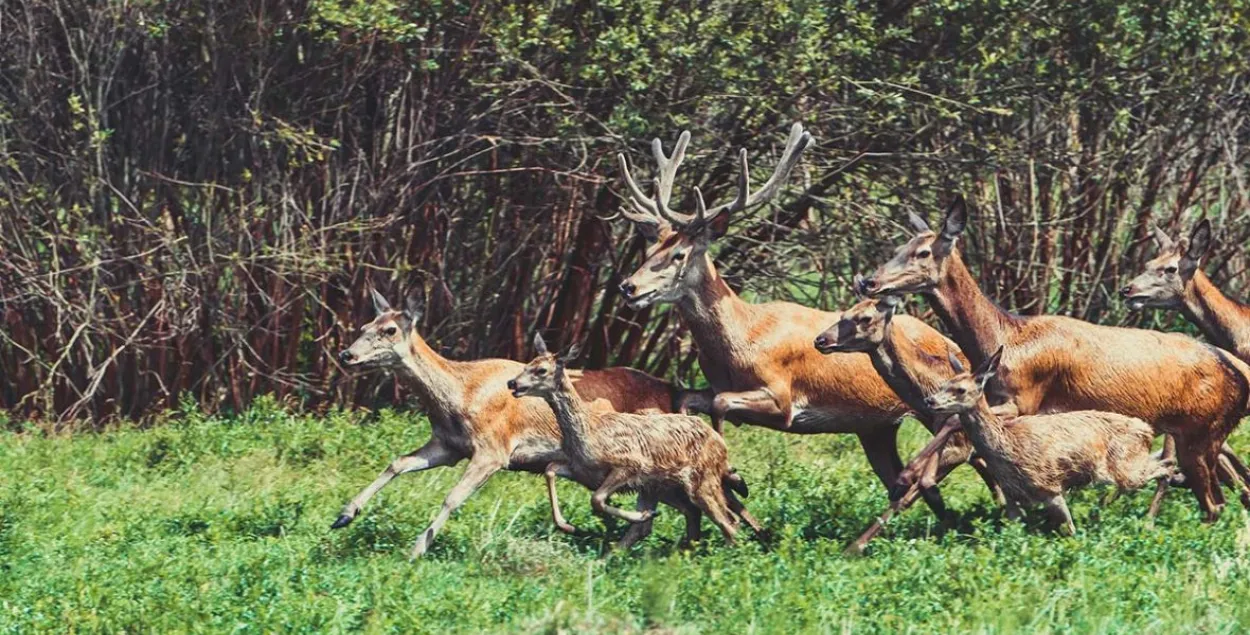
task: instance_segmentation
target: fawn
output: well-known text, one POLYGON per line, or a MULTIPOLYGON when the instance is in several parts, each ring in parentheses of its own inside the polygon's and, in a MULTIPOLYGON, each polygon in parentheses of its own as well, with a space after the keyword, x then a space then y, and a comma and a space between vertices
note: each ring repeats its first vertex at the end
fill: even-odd
POLYGON ((959 373, 926 398, 926 406, 935 413, 957 414, 977 453, 984 458, 1007 496, 1009 517, 1019 517, 1018 504, 1042 503, 1052 518, 1069 534, 1075 533, 1075 526, 1063 495, 1065 490, 1090 484, 1113 484, 1120 491, 1136 489, 1149 482, 1173 474, 1174 461, 1161 459, 1150 453, 1154 430, 1141 419, 1108 412, 1088 410, 1002 419, 991 410, 984 398, 985 386, 998 370, 1003 350, 1001 346, 975 373, 967 373, 955 355, 950 355, 950 365, 959 373))
POLYGON ((721 436, 698 417, 678 414, 635 414, 596 412, 586 407, 565 370, 565 359, 549 352, 540 334, 534 337, 537 355, 508 385, 515 397, 541 396, 553 411, 560 430, 564 459, 551 462, 545 471, 554 520, 565 532, 574 530, 562 517, 555 491, 555 478, 560 475, 585 483, 600 482, 592 497, 592 507, 597 513, 617 517, 634 524, 651 520, 652 510, 628 511, 609 505, 609 497, 618 490, 629 488, 640 492, 679 489, 698 510, 687 513, 687 523, 698 524, 698 512, 705 512, 725 535, 726 542, 733 545, 740 517, 758 531, 758 525, 733 493, 747 494, 746 484, 729 466, 727 448, 721 436))

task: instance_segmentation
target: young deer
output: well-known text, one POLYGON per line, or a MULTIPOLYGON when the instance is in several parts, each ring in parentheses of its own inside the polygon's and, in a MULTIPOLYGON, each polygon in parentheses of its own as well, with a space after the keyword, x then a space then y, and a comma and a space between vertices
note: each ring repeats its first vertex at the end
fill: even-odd
MULTIPOLYGON (((1250 366, 1223 351, 1180 334, 1098 325, 1061 315, 1021 316, 1008 313, 989 300, 981 291, 955 245, 967 222, 967 209, 962 197, 951 205, 940 233, 933 231, 914 213, 909 217, 917 233, 869 278, 861 280, 861 291, 870 296, 915 292, 925 296, 970 361, 983 365, 999 347, 1006 347, 1006 356, 987 394, 990 403, 1020 415, 1078 410, 1100 410, 1137 417, 1150 423, 1157 432, 1173 435, 1180 447, 1179 464, 1208 521, 1214 521, 1225 503, 1216 474, 1245 491, 1244 468, 1224 442, 1247 409, 1250 392, 1250 366)), ((1154 515, 1167 482, 1162 480, 1149 514, 1154 515)), ((915 463, 927 460, 923 451, 915 463)))
MULTIPOLYGON (((565 360, 548 352, 541 335, 534 337, 537 356, 507 385, 517 399, 529 395, 542 397, 550 407, 560 428, 563 457, 545 468, 552 511, 558 525, 567 531, 574 530, 562 518, 555 492, 555 476, 565 476, 583 482, 599 484, 592 497, 594 511, 635 523, 650 521, 653 511, 625 511, 609 504, 609 496, 625 487, 642 491, 679 490, 701 511, 707 513, 731 545, 736 535, 739 515, 749 518, 740 502, 733 496, 734 489, 746 496, 746 484, 731 471, 724 439, 698 417, 679 414, 630 414, 593 411, 583 402, 565 369, 565 360)), ((697 513, 686 522, 698 524, 697 513)))
MULTIPOLYGON (((411 386, 430 419, 432 437, 422 448, 395 460, 345 507, 331 528, 339 529, 351 523, 370 498, 400 474, 454 465, 467 458, 470 465, 446 498, 437 516, 413 546, 412 557, 421 556, 453 512, 497 471, 504 469, 542 474, 549 463, 562 459, 559 429, 550 410, 541 405, 514 400, 505 384, 525 366, 512 360, 490 359, 465 362, 445 359, 432 349, 416 330, 420 317, 419 307, 411 295, 404 311, 394 310, 379 292, 370 290, 377 317, 361 328, 361 336, 339 355, 342 363, 351 368, 384 368, 395 372, 411 386)), ((594 410, 636 412, 670 412, 691 398, 669 384, 639 371, 623 368, 568 373, 594 410)), ((625 548, 649 534, 650 522, 632 525, 620 544, 625 548)), ((639 496, 639 507, 644 510, 655 508, 655 497, 639 496)), ((663 501, 685 511, 690 506, 682 499, 663 501)), ((599 483, 582 483, 593 489, 599 483)))
MULTIPOLYGON (((823 356, 811 346, 811 337, 837 319, 838 315, 787 302, 753 304, 743 301, 718 274, 708 252, 713 242, 726 234, 732 216, 776 197, 811 138, 795 123, 773 174, 759 191, 750 191, 745 149, 740 152, 737 191, 734 201, 709 209, 698 186, 694 188, 695 214, 681 214, 669 208, 675 176, 691 136, 683 131, 671 156, 666 156, 658 138, 651 146, 658 166, 654 197, 647 197, 630 172, 625 155, 618 157, 630 195, 630 206, 621 211, 652 243, 641 266, 619 286, 624 299, 636 310, 661 302, 673 302, 697 346, 700 366, 716 394, 711 410, 714 426, 720 431, 723 420, 758 425, 795 434, 848 433, 857 435, 872 468, 888 490, 893 487, 903 466, 897 451, 897 424, 908 408, 874 370, 868 356, 860 353, 823 356)), ((946 338, 923 322, 905 315, 898 320, 922 349, 932 355, 945 355, 946 338)), ((941 518, 946 510, 935 489, 924 499, 941 518)))
POLYGON ((1218 289, 1199 267, 1211 244, 1211 228, 1208 220, 1204 219, 1192 230, 1191 235, 1174 241, 1158 227, 1154 227, 1154 237, 1160 248, 1158 255, 1145 265, 1145 271, 1120 290, 1131 309, 1155 308, 1179 310, 1190 321, 1196 324, 1209 341, 1250 363, 1250 307, 1228 297, 1218 289))
POLYGON ((1008 516, 1018 516, 1018 504, 1043 504, 1053 519, 1069 534, 1075 534, 1075 527, 1064 497, 1065 490, 1092 484, 1112 484, 1122 491, 1137 489, 1151 480, 1169 477, 1172 472, 1171 461, 1161 460, 1150 453, 1154 430, 1140 419, 1106 412, 1087 410, 1056 414, 1021 416, 1004 422, 991 410, 983 396, 986 384, 998 370, 1002 352, 1001 348, 973 373, 965 372, 961 361, 952 354, 948 362, 959 374, 943 384, 926 399, 926 407, 937 414, 956 414, 979 455, 984 457, 1008 498, 1008 516))
MULTIPOLYGON (((956 467, 969 461, 986 482, 997 502, 1004 503, 1004 497, 982 457, 972 455, 972 446, 957 424, 943 428, 943 423, 950 417, 931 411, 925 398, 957 373, 950 364, 948 355, 933 355, 920 348, 904 326, 896 324, 894 317, 902 300, 898 296, 888 295, 873 299, 865 299, 843 312, 837 322, 814 339, 815 348, 823 353, 867 352, 877 373, 931 430, 942 429, 933 439, 940 449, 924 468, 923 475, 900 496, 894 497, 889 507, 860 538, 848 547, 847 552, 853 554, 861 553, 895 513, 911 505, 927 489, 931 489, 956 467)), ((954 349, 954 343, 948 341, 948 349, 954 349)))

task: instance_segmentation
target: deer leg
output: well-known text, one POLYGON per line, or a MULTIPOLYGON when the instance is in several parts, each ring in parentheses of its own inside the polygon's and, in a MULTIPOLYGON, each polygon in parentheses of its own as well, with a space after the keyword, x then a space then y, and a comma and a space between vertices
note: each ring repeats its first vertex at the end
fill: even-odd
MULTIPOLYGON (((862 554, 866 549, 869 542, 883 531, 887 523, 894 515, 907 510, 921 498, 921 489, 919 483, 914 483, 899 496, 890 502, 886 510, 865 529, 858 538, 846 547, 844 555, 853 556, 862 554)), ((957 465, 941 466, 934 480, 934 486, 941 483, 953 470, 957 465)), ((916 458, 912 462, 909 467, 924 459, 916 458)))
POLYGON ((507 466, 507 458, 484 458, 480 454, 471 460, 460 480, 447 495, 440 510, 431 524, 415 542, 410 555, 414 559, 420 557, 427 551, 434 538, 454 512, 463 502, 495 473, 507 466))
POLYGON ((764 531, 762 524, 747 510, 745 506, 737 497, 734 492, 727 490, 725 492, 727 503, 731 511, 750 527, 757 535, 764 531))
POLYGON ((1205 515, 1204 522, 1213 522, 1219 518, 1222 496, 1219 486, 1210 465, 1206 444, 1204 440, 1195 441, 1186 439, 1182 441, 1177 456, 1180 468, 1205 515))
POLYGON ((1221 479, 1224 483, 1230 485, 1234 490, 1238 491, 1243 505, 1250 509, 1250 488, 1238 471, 1227 453, 1221 452, 1218 457, 1218 466, 1221 479))
POLYGON ((1060 532, 1070 536, 1075 536, 1075 525, 1065 499, 1061 493, 1046 501, 1044 504, 1048 514, 1057 525, 1060 532))
MULTIPOLYGON (((1147 511, 1147 520, 1149 524, 1153 524, 1153 519, 1157 516, 1164 496, 1171 482, 1171 477, 1159 478, 1155 493, 1147 511)), ((1176 439, 1170 434, 1165 436, 1164 444, 1161 456, 1162 461, 1176 461, 1176 439)))
POLYGON ((723 435, 723 421, 727 418, 743 418, 757 424, 778 429, 785 429, 790 427, 790 410, 787 398, 783 408, 782 401, 769 389, 760 389, 755 391, 717 393, 713 400, 710 415, 715 429, 723 435))
POLYGON ((655 513, 635 511, 626 511, 608 504, 609 497, 617 490, 625 486, 629 481, 632 475, 628 472, 619 468, 614 468, 608 474, 600 486, 594 493, 591 500, 592 507, 597 513, 616 517, 631 523, 640 523, 650 519, 655 513))
POLYGON ((691 499, 721 530, 728 545, 735 545, 738 523, 729 510, 722 486, 717 478, 716 482, 704 480, 700 485, 698 490, 690 492, 691 499))
POLYGON ((891 488, 891 498, 897 499, 923 479, 932 466, 936 466, 943 451, 951 436, 961 428, 957 418, 953 418, 934 432, 934 437, 917 453, 900 473, 894 484, 887 485, 891 488))
MULTIPOLYGON (((646 537, 652 532, 653 520, 649 519, 642 522, 631 524, 617 544, 616 549, 627 550, 646 537)), ((658 501, 658 496, 654 491, 648 488, 639 491, 637 500, 636 509, 639 513, 655 515, 658 501)))
POLYGON ((372 497, 398 475, 410 472, 421 471, 436 467, 453 465, 463 459, 462 455, 445 447, 437 438, 433 438, 426 445, 411 453, 396 459, 368 486, 347 504, 332 525, 330 529, 339 529, 351 523, 362 508, 372 497))
POLYGON ((576 531, 575 527, 568 523, 563 516, 559 504, 556 486, 557 477, 562 476, 570 479, 572 475, 567 464, 556 462, 551 462, 544 472, 553 520, 558 529, 569 534, 574 534, 576 531))
MULTIPOLYGON (((897 450, 897 428, 892 426, 884 429, 858 435, 864 451, 873 470, 888 490, 894 485, 903 469, 897 450)), ((947 512, 939 491, 934 487, 922 488, 920 494, 939 519, 946 520, 947 512)), ((926 470, 921 469, 922 476, 926 470)))
MULTIPOLYGON (((1223 443, 1221 450, 1221 454, 1235 472, 1239 475, 1243 483, 1250 483, 1250 471, 1227 443, 1223 443)), ((1250 507, 1250 501, 1247 501, 1243 491, 1243 503, 1250 507)))

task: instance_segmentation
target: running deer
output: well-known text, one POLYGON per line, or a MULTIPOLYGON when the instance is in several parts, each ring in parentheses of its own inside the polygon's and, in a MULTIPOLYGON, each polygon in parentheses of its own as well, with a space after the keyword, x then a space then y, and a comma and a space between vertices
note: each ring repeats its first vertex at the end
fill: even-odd
MULTIPOLYGON (((395 310, 379 292, 370 290, 377 318, 361 328, 361 336, 338 356, 346 367, 389 369, 408 381, 429 417, 432 437, 422 448, 394 460, 374 481, 347 504, 331 527, 336 530, 351 523, 370 498, 400 474, 454 465, 467 458, 470 462, 460 481, 451 489, 435 519, 413 546, 412 557, 421 557, 454 511, 499 469, 543 473, 550 462, 562 460, 560 432, 550 410, 540 404, 518 401, 511 396, 506 383, 525 366, 512 360, 490 359, 463 362, 446 359, 433 350, 416 330, 421 312, 415 297, 410 295, 405 310, 395 310)), ((602 371, 568 372, 594 411, 672 412, 685 402, 699 401, 663 381, 631 368, 610 368, 602 371)), ((621 540, 621 547, 627 547, 650 533, 650 522, 634 524, 621 540)), ((642 510, 655 508, 656 499, 641 495, 638 504, 642 510)), ((682 500, 663 500, 684 511, 687 506, 682 500)), ((581 483, 593 490, 598 483, 581 483)))
POLYGON ((1136 489, 1152 480, 1171 477, 1172 460, 1162 460, 1150 453, 1154 430, 1141 419, 1107 412, 1088 410, 1000 419, 989 407, 983 395, 986 384, 998 371, 1003 349, 1001 347, 973 373, 965 372, 961 360, 951 354, 949 364, 958 373, 926 398, 927 409, 935 413, 956 415, 980 457, 984 457, 1008 498, 1008 517, 1017 517, 1021 504, 1042 504, 1055 522, 1069 534, 1075 534, 1075 526, 1064 497, 1066 490, 1093 484, 1111 484, 1120 492, 1136 489))
MULTIPOLYGON (((700 366, 716 394, 710 412, 718 432, 725 421, 758 425, 795 434, 856 433, 873 470, 890 491, 903 467, 897 451, 897 422, 909 409, 875 372, 867 355, 860 353, 823 356, 811 346, 812 336, 837 319, 838 315, 787 302, 752 304, 741 299, 718 274, 708 252, 712 242, 725 235, 733 216, 776 197, 811 138, 799 123, 794 125, 774 172, 760 190, 751 192, 745 148, 738 156, 737 194, 733 201, 709 209, 699 188, 693 188, 695 213, 685 215, 669 208, 675 178, 691 136, 683 131, 671 155, 666 156, 660 139, 653 140, 652 151, 658 166, 654 197, 647 196, 633 177, 623 153, 618 158, 629 193, 630 206, 621 211, 651 243, 642 265, 619 286, 624 299, 637 310, 662 302, 674 303, 697 346, 700 366)), ((898 323, 930 355, 945 355, 946 338, 921 321, 901 315, 898 323)), ((939 517, 945 517, 945 506, 934 490, 924 499, 939 517)))
POLYGON ((1195 226, 1190 235, 1174 241, 1160 228, 1154 227, 1154 235, 1160 249, 1158 255, 1145 265, 1145 270, 1122 289, 1121 293, 1131 309, 1156 308, 1178 310, 1190 321, 1197 325, 1209 341, 1250 363, 1250 307, 1228 297, 1218 289, 1199 267, 1211 244, 1212 234, 1209 221, 1204 219, 1195 226))
MULTIPOLYGON (((935 233, 914 213, 909 219, 917 233, 871 276, 860 281, 861 291, 870 296, 905 293, 924 294, 971 363, 983 365, 999 347, 1006 347, 1005 357, 988 390, 988 401, 1018 415, 1095 409, 1137 417, 1150 423, 1156 432, 1173 435, 1179 447, 1179 465, 1208 522, 1216 520, 1225 502, 1216 474, 1245 492, 1246 470, 1224 442, 1248 408, 1250 367, 1230 354, 1181 334, 1099 325, 1064 316, 1018 316, 1001 309, 982 293, 955 244, 967 225, 967 207, 960 197, 950 207, 941 230, 935 233)), ((1149 514, 1154 516, 1167 483, 1161 480, 1149 514)), ((928 457, 918 454, 918 466, 928 457)))
MULTIPOLYGON (((925 398, 958 373, 949 362, 950 355, 932 355, 921 348, 893 319, 902 300, 899 296, 887 295, 879 298, 865 299, 843 312, 837 322, 814 339, 815 348, 823 353, 867 352, 877 373, 931 430, 940 430, 933 440, 940 449, 924 468, 923 474, 903 495, 894 497, 889 507, 857 541, 848 547, 847 554, 860 554, 871 539, 881 532, 890 518, 901 509, 908 508, 925 489, 931 489, 951 471, 965 462, 970 462, 982 477, 999 503, 1005 502, 1002 492, 991 475, 983 458, 972 455, 972 446, 957 425, 941 427, 949 417, 931 411, 925 398)), ((956 346, 947 340, 948 351, 956 346)))
POLYGON ((565 360, 549 352, 540 334, 535 337, 536 356, 508 385, 514 397, 536 396, 546 400, 560 429, 563 458, 550 463, 545 471, 553 517, 558 527, 571 533, 575 529, 563 519, 554 487, 557 475, 588 483, 598 483, 591 500, 594 511, 636 524, 652 520, 652 510, 626 511, 609 504, 611 494, 626 488, 645 491, 679 490, 698 510, 686 516, 688 525, 700 523, 699 511, 707 514, 723 533, 728 544, 734 543, 739 515, 759 530, 733 492, 747 494, 746 484, 731 470, 723 438, 696 416, 677 414, 636 414, 593 411, 584 403, 565 368, 565 360))

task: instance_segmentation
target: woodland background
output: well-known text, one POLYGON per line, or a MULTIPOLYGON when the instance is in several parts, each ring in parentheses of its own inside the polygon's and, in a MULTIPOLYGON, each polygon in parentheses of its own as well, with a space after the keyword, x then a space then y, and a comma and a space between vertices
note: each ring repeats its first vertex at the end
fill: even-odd
POLYGON ((745 146, 757 171, 770 171, 791 121, 802 121, 817 138, 778 204, 739 219, 717 249, 718 267, 749 298, 783 298, 832 309, 848 304, 850 275, 881 261, 901 235, 908 209, 934 220, 954 192, 966 194, 977 209, 966 248, 986 290, 1009 309, 1119 323, 1163 318, 1127 316, 1113 293, 1150 253, 1149 222, 1180 231, 1201 215, 1212 219, 1220 237, 1207 271, 1237 297, 1245 287, 1250 96, 1250 2, 873 1, 743 0, 668 1, 314 0, 3 0, 0 20, 0 411, 73 425, 147 416, 190 399, 204 409, 241 411, 260 394, 311 407, 394 399, 393 385, 344 375, 333 356, 371 315, 366 288, 371 282, 396 301, 410 285, 425 291, 424 336, 451 357, 526 357, 528 334, 539 327, 557 342, 585 341, 584 365, 623 364, 693 380, 698 366, 669 306, 631 312, 615 293, 619 277, 638 264, 645 242, 616 214, 622 186, 613 155, 623 150, 648 175, 650 138, 672 143, 683 128, 694 134, 677 197, 697 183, 718 198, 732 188, 732 153, 745 146))

